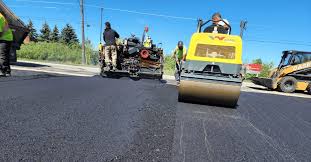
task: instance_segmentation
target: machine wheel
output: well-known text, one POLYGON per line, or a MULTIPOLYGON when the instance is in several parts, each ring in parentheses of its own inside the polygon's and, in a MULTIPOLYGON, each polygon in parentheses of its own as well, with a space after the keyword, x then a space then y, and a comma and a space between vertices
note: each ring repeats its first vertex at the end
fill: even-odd
POLYGON ((284 77, 281 81, 279 85, 279 89, 283 92, 287 93, 291 93, 295 91, 296 89, 297 81, 294 77, 288 76, 286 77, 284 77))
POLYGON ((309 87, 308 85, 307 90, 308 94, 310 94, 311 96, 311 83, 309 83, 309 87))

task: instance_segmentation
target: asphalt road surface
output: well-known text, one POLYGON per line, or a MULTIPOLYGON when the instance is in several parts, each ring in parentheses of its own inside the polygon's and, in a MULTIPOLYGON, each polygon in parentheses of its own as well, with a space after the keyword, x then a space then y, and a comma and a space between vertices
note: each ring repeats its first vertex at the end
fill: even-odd
POLYGON ((104 79, 98 76, 90 77, 72 77, 37 73, 30 77, 0 78, 0 161, 140 161, 247 161, 311 161, 311 99, 252 92, 242 92, 237 109, 181 103, 177 103, 177 86, 150 80, 133 81, 127 78, 119 79, 104 79))

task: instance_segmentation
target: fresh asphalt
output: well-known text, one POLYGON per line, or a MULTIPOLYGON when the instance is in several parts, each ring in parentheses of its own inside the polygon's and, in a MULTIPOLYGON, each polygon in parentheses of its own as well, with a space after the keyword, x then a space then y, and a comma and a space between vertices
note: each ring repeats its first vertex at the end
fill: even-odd
POLYGON ((72 77, 41 73, 34 73, 33 75, 7 78, 0 78, 0 161, 191 161, 311 161, 311 99, 252 92, 242 92, 237 109, 226 108, 177 102, 177 90, 176 86, 153 80, 146 80, 134 81, 126 78, 116 79, 108 79, 97 76, 91 77, 72 77))

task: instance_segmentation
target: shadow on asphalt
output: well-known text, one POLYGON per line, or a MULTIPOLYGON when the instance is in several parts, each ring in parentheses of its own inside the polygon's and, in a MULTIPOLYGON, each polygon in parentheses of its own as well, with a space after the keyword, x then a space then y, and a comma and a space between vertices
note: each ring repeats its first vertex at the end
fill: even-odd
MULTIPOLYGON (((276 90, 271 90, 267 88, 261 87, 263 88, 259 87, 248 86, 248 88, 254 89, 255 90, 259 90, 265 92, 273 92, 282 93, 284 92, 280 92, 276 90)), ((307 95, 309 94, 305 91, 296 91, 293 93, 291 94, 300 94, 307 95)))
POLYGON ((34 63, 20 62, 14 62, 16 63, 12 63, 12 65, 24 67, 49 67, 51 66, 39 64, 34 63))
POLYGON ((103 77, 99 75, 95 75, 92 77, 106 79, 122 80, 128 80, 135 81, 139 82, 137 81, 152 82, 157 82, 165 84, 167 83, 167 80, 161 79, 163 80, 155 79, 140 79, 128 77, 103 77))

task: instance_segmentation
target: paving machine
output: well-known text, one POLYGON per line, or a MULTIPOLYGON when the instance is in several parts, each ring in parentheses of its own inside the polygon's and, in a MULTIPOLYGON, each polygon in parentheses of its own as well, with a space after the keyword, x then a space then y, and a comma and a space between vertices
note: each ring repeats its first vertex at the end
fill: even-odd
POLYGON ((143 37, 141 40, 133 35, 129 38, 124 39, 124 40, 117 43, 117 51, 118 55, 117 64, 117 70, 114 71, 110 69, 108 70, 104 67, 106 67, 105 61, 104 46, 102 46, 100 53, 101 72, 101 76, 106 77, 129 77, 137 79, 142 79, 140 78, 149 79, 162 79, 163 75, 163 49, 153 43, 151 38, 146 36, 148 29, 146 28, 143 33, 143 37))
POLYGON ((296 51, 293 50, 289 51, 283 51, 282 59, 278 67, 271 72, 268 78, 261 78, 255 77, 251 79, 253 83, 266 87, 273 90, 278 90, 282 92, 289 93, 296 91, 307 91, 311 95, 311 52, 296 51))
MULTIPOLYGON (((230 107, 235 108, 237 104, 240 95, 240 91, 243 79, 241 74, 242 62, 242 29, 240 36, 231 35, 231 26, 223 21, 229 27, 229 34, 209 33, 202 33, 202 27, 213 21, 211 20, 204 22, 200 19, 198 22, 197 32, 193 34, 191 40, 186 60, 182 67, 178 98, 179 102, 186 102, 230 107)), ((215 26, 215 28, 221 28, 221 26, 215 26)))

